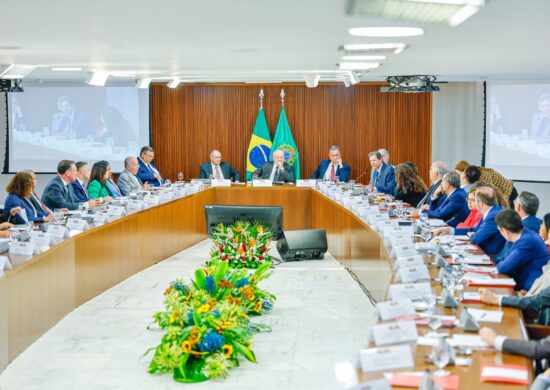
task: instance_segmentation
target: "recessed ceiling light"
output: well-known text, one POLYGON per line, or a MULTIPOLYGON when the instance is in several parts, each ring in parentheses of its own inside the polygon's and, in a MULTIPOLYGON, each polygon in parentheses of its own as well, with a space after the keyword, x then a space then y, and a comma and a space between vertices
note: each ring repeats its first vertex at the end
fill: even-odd
POLYGON ((148 89, 151 82, 152 79, 150 78, 142 78, 137 80, 136 87, 140 89, 148 89))
POLYGON ((406 37, 423 35, 425 31, 421 28, 413 27, 362 27, 360 28, 352 28, 348 30, 348 34, 355 36, 378 37, 406 37))
POLYGON ((97 86, 104 86, 109 76, 109 73, 104 71, 95 71, 91 76, 86 82, 88 85, 97 86))
POLYGON ((180 84, 181 80, 178 78, 174 78, 174 79, 170 81, 167 85, 168 87, 173 89, 176 88, 180 84))
POLYGON ((402 52, 407 46, 403 43, 372 43, 368 44, 348 44, 343 46, 345 51, 369 51, 367 50, 376 51, 381 51, 379 50, 388 51, 393 51, 394 54, 398 54, 402 52))
POLYGON ((374 61, 385 60, 387 56, 379 55, 345 55, 340 58, 344 61, 374 61))
POLYGON ((115 73, 111 73, 110 75, 116 77, 122 77, 133 78, 137 77, 137 74, 133 73, 113 72, 115 73))
POLYGON ((80 67, 52 67, 51 70, 54 71, 80 71, 83 69, 80 67))
POLYGON ((343 62, 339 64, 340 69, 345 70, 366 70, 371 69, 378 68, 380 64, 379 63, 357 62, 343 62))

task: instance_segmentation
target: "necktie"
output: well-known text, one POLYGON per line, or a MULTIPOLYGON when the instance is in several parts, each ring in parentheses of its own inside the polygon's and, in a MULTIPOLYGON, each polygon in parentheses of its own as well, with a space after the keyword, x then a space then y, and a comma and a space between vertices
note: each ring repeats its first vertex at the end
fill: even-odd
POLYGON ((330 182, 334 182, 335 180, 335 170, 334 165, 331 164, 330 181, 330 182))
POLYGON ((377 169, 374 173, 373 178, 374 183, 373 184, 375 188, 377 185, 378 180, 379 176, 379 172, 377 169))
POLYGON ((81 187, 86 195, 87 197, 88 195, 87 191, 86 189, 79 180, 78 183, 81 187))
POLYGON ((221 173, 220 168, 219 166, 215 166, 215 178, 218 179, 222 179, 222 177, 221 173))
POLYGON ((38 195, 34 192, 33 191, 32 196, 34 199, 34 200, 38 202, 44 212, 47 214, 51 213, 51 211, 42 201, 38 195))

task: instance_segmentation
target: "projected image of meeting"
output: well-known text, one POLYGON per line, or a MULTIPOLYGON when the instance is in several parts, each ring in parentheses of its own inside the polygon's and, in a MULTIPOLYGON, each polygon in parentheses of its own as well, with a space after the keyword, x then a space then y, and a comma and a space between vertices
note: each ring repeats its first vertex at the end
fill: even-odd
POLYGON ((487 139, 485 152, 486 156, 486 165, 500 171, 504 175, 513 179, 540 181, 550 181, 550 174, 546 168, 550 163, 550 82, 539 83, 496 82, 488 83, 487 96, 487 113, 486 128, 487 139))
POLYGON ((55 172, 60 155, 76 161, 83 160, 91 162, 102 160, 110 161, 114 172, 123 171, 123 158, 132 155, 137 157, 140 145, 149 144, 148 117, 148 92, 131 87, 108 87, 104 88, 84 87, 45 87, 25 87, 25 93, 9 94, 8 103, 9 130, 9 171, 16 171, 26 169, 32 169, 38 172, 55 172))

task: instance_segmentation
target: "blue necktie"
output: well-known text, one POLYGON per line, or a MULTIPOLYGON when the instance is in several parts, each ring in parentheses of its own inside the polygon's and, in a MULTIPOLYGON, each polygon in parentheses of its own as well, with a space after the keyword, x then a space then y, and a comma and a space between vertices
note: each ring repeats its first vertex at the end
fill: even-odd
POLYGON ((373 178, 375 188, 377 185, 378 180, 379 176, 379 172, 377 169, 374 173, 373 178))

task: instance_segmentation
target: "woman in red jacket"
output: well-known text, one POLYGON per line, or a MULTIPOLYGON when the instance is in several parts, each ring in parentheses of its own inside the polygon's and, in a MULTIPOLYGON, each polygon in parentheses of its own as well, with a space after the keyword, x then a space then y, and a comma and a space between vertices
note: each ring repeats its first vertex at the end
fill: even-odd
POLYGON ((477 186, 474 186, 469 189, 467 200, 468 204, 468 208, 470 209, 470 213, 466 219, 461 223, 457 225, 457 228, 467 228, 474 227, 481 221, 482 215, 476 208, 475 194, 477 186))

